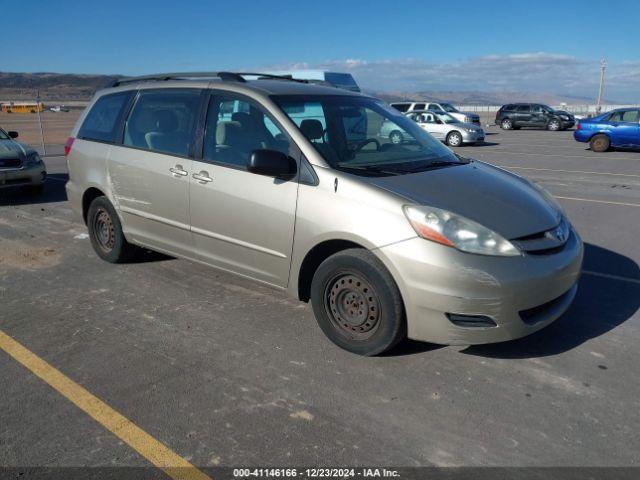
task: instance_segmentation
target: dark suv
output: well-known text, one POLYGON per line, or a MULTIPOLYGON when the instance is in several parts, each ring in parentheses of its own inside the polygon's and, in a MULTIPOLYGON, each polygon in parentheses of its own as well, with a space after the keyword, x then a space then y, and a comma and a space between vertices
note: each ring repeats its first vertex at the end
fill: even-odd
POLYGON ((533 127, 544 128, 555 131, 562 130, 573 127, 575 121, 575 117, 567 112, 561 112, 543 104, 519 103, 503 105, 497 112, 495 122, 504 130, 519 129, 522 127, 533 127))

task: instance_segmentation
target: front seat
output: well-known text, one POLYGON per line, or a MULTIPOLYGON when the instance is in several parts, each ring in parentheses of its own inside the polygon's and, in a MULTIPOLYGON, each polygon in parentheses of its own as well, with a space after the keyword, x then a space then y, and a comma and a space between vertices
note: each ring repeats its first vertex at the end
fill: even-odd
POLYGON ((324 138, 324 129, 321 122, 316 119, 304 119, 300 125, 300 129, 303 134, 314 146, 327 162, 335 166, 340 160, 336 152, 332 146, 327 143, 317 141, 324 138))
POLYGON ((153 150, 172 153, 177 155, 188 156, 189 142, 182 133, 178 131, 179 125, 177 116, 172 110, 160 110, 155 112, 156 124, 154 131, 146 133, 145 138, 149 147, 153 150))

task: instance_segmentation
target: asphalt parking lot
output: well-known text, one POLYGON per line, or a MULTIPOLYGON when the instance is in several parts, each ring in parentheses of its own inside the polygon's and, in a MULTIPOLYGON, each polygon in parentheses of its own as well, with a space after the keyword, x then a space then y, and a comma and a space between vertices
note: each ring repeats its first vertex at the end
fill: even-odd
MULTIPOLYGON (((112 265, 101 261, 92 251, 84 225, 72 214, 64 192, 66 173, 64 157, 46 158, 50 175, 45 194, 36 200, 17 193, 4 193, 0 200, 0 330, 28 349, 194 466, 346 465, 439 466, 640 466, 640 386, 637 371, 640 360, 640 152, 595 153, 572 140, 572 133, 525 130, 505 132, 489 126, 485 145, 457 149, 461 154, 507 168, 548 188, 559 200, 586 244, 584 269, 575 303, 559 321, 526 339, 500 344, 471 347, 445 347, 408 341, 384 357, 362 358, 338 349, 325 338, 317 326, 309 307, 260 285, 191 262, 150 254, 136 264, 112 265)), ((2 393, 0 403, 0 464, 6 466, 145 466, 148 460, 5 352, 0 352, 2 393)))

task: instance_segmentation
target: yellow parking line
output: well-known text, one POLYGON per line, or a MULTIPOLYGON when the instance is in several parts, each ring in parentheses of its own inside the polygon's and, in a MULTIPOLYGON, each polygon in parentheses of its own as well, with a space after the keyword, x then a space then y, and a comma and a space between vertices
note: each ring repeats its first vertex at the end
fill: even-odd
POLYGON ((622 281, 631 283, 640 284, 640 279, 636 279, 617 275, 609 274, 599 272, 584 270, 581 273, 585 274, 602 277, 604 278, 622 281))
POLYGON ((0 330, 0 348, 33 373, 56 390, 108 430, 118 437, 154 465, 162 470, 175 480, 211 480, 211 478, 174 452, 162 443, 145 432, 128 419, 103 402, 88 391, 6 334, 0 330))
POLYGON ((555 198, 571 200, 580 201, 599 203, 606 204, 640 207, 640 204, 609 201, 589 199, 573 197, 569 197, 554 195, 555 198))
POLYGON ((628 177, 636 177, 640 178, 640 175, 630 174, 625 174, 604 172, 582 171, 569 170, 553 169, 544 168, 524 167, 515 166, 507 165, 496 165, 502 168, 515 169, 525 170, 540 171, 558 172, 565 173, 577 173, 597 175, 621 176, 628 177))

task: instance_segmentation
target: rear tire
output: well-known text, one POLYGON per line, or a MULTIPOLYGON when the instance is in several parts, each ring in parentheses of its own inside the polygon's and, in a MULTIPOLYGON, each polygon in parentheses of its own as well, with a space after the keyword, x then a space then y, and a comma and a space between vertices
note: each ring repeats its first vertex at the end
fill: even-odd
POLYGON ((318 268, 313 277, 311 288, 311 298, 314 314, 321 329, 330 340, 341 348, 360 355, 370 356, 377 355, 390 349, 406 336, 406 324, 402 299, 397 286, 391 275, 382 263, 368 250, 355 248, 339 252, 326 259, 318 268))
POLYGON ((102 259, 110 263, 124 263, 133 259, 138 249, 133 245, 127 242, 124 236, 119 218, 114 208, 109 200, 105 196, 101 196, 94 199, 89 207, 87 217, 87 224, 91 243, 97 255, 102 259))
POLYGON ((510 130, 514 128, 511 120, 507 118, 506 118, 502 120, 500 125, 503 130, 510 130))
POLYGON ((610 140, 606 135, 602 134, 597 134, 591 138, 590 143, 590 147, 592 151, 597 152, 606 152, 610 147, 610 140))

